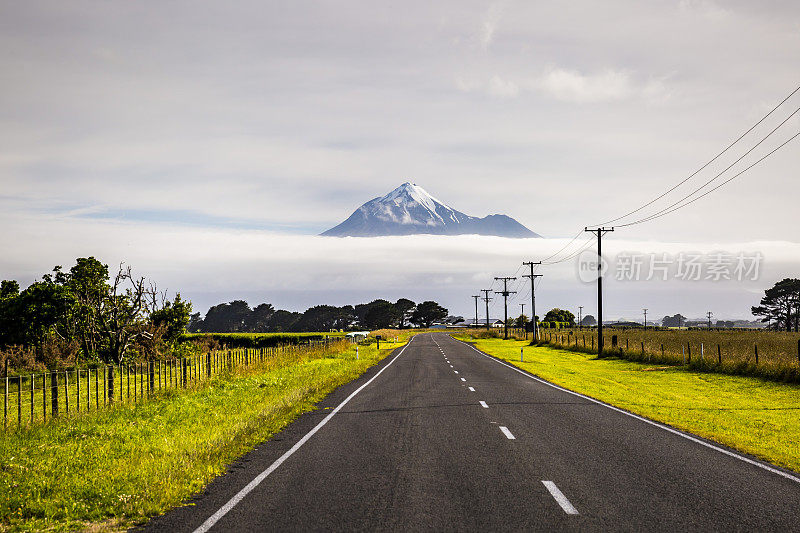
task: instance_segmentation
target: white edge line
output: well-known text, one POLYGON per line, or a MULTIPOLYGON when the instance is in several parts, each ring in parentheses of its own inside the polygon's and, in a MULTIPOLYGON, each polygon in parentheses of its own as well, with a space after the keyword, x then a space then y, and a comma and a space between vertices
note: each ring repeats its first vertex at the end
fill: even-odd
POLYGON ((466 342, 454 339, 469 347, 479 354, 534 380, 556 389, 587 400, 661 429, 713 450, 775 474, 800 484, 800 478, 770 466, 704 441, 691 435, 665 425, 635 414, 588 396, 575 392, 532 375, 482 352, 466 342))
POLYGON ((503 426, 499 426, 499 428, 504 435, 510 440, 515 440, 515 436, 509 431, 507 427, 503 426))
POLYGON ((577 510, 560 490, 553 481, 542 481, 542 482, 550 493, 567 515, 577 515, 579 514, 577 510))
POLYGON ((205 533, 240 502, 243 498, 253 490, 285 461, 302 446, 351 400, 360 392, 369 385, 385 370, 400 357, 413 340, 413 336, 397 355, 371 378, 352 393, 333 410, 318 424, 304 436, 293 446, 276 460, 265 470, 257 476, 195 530, 194 533, 205 533))

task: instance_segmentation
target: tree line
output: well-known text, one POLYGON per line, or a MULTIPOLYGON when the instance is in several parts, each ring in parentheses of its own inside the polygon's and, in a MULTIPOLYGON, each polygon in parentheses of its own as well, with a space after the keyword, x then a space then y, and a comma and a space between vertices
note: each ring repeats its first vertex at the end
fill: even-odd
POLYGON ((131 268, 122 265, 112 276, 108 267, 93 257, 77 258, 76 264, 67 271, 58 266, 22 291, 17 280, 0 281, 0 349, 7 360, 12 359, 16 366, 44 365, 51 367, 87 362, 98 362, 120 365, 130 358, 153 359, 171 353, 188 323, 191 312, 191 303, 183 300, 178 293, 171 302, 164 292, 159 291, 155 283, 134 275, 131 268))
POLYGON ((434 323, 447 317, 449 311, 433 300, 417 303, 405 298, 401 298, 394 302, 382 299, 377 299, 367 303, 337 307, 332 305, 319 305, 309 308, 302 313, 276 309, 270 303, 261 303, 252 308, 245 300, 237 300, 212 306, 203 318, 198 312, 191 315, 188 326, 189 333, 237 333, 300 332, 367 329, 402 328, 412 326, 429 327, 434 323))

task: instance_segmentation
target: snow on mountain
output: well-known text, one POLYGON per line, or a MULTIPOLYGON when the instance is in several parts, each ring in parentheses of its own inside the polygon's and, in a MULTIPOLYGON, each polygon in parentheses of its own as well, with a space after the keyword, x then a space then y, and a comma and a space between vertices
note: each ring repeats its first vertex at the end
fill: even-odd
POLYGON ((507 215, 492 215, 482 218, 469 216, 452 208, 429 194, 420 186, 407 182, 382 197, 376 198, 362 205, 344 222, 322 233, 323 236, 356 236, 361 237, 395 235, 428 234, 450 235, 473 234, 521 238, 528 237, 541 237, 507 215))

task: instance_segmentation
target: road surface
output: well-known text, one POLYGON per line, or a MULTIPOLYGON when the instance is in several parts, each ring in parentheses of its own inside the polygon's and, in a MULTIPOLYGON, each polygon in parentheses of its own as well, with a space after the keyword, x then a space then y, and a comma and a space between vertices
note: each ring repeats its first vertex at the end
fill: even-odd
POLYGON ((278 435, 243 458, 188 505, 151 521, 144 529, 152 532, 358 530, 367 531, 666 530, 800 530, 800 479, 784 471, 547 384, 441 333, 419 335, 356 381, 335 391, 313 412, 302 416, 278 435))

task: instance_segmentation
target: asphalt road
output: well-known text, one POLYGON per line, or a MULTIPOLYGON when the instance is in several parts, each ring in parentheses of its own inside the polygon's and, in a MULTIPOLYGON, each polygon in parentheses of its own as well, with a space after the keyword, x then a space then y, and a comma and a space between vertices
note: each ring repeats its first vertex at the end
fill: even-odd
POLYGON ((673 531, 677 530, 730 531, 800 530, 800 481, 794 475, 740 455, 541 382, 443 334, 423 334, 356 381, 335 391, 313 412, 301 417, 275 438, 247 455, 188 505, 149 522, 147 531, 299 531, 318 530, 411 531, 578 530, 673 531))

